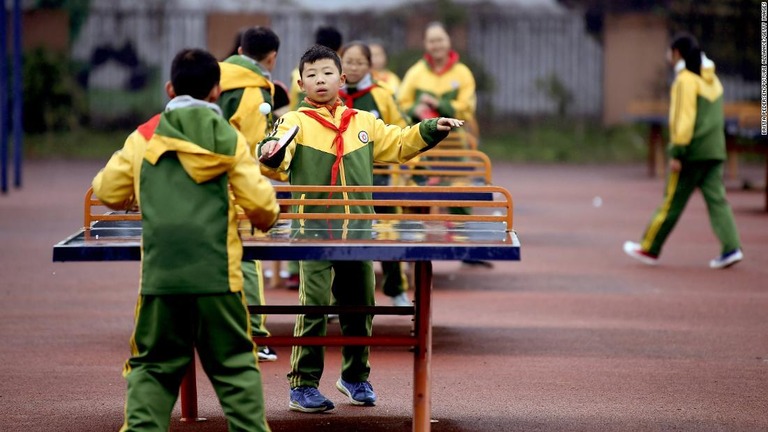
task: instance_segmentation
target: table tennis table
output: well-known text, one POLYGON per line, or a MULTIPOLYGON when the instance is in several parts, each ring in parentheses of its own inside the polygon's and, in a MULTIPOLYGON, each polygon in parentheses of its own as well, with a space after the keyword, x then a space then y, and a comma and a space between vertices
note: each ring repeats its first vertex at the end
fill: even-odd
MULTIPOLYGON (((337 336, 314 337, 274 336, 253 339, 258 343, 267 341, 271 345, 325 345, 405 346, 414 348, 413 431, 430 431, 431 398, 432 312, 432 261, 484 260, 489 261, 520 261, 521 245, 513 227, 511 194, 503 188, 492 186, 473 186, 464 188, 436 187, 336 187, 332 188, 335 192, 368 193, 380 199, 342 199, 350 205, 400 205, 418 207, 431 197, 433 205, 453 207, 466 206, 481 207, 494 210, 492 214, 457 215, 447 214, 347 214, 331 220, 329 214, 283 213, 281 221, 267 233, 252 233, 250 229, 240 229, 245 259, 263 260, 384 261, 397 260, 415 262, 414 306, 324 306, 278 305, 250 306, 251 312, 268 313, 359 313, 377 315, 414 315, 413 334, 402 336, 374 336, 369 337, 337 336), (493 194, 501 199, 490 201, 467 200, 468 194, 493 194), (405 196, 414 199, 405 201, 397 199, 405 196)), ((109 212, 97 215, 90 209, 100 203, 87 193, 83 228, 53 247, 53 262, 140 261, 141 215, 109 212)), ((180 391, 183 420, 197 419, 197 397, 194 365, 192 365, 180 391)), ((283 187, 279 189, 282 194, 295 188, 327 191, 328 187, 283 187)), ((283 205, 295 205, 297 200, 288 198, 281 200, 283 205)), ((323 199, 309 200, 320 203, 323 199)))

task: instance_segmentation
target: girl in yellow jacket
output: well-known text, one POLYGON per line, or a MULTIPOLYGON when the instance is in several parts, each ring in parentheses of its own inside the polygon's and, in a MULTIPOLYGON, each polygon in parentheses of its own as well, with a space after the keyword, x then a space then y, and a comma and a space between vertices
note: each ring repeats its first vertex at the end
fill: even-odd
POLYGON ((652 265, 656 264, 664 243, 676 224, 693 192, 700 189, 706 203, 712 228, 721 243, 720 255, 708 263, 711 268, 725 268, 739 262, 743 257, 738 233, 732 211, 726 199, 723 178, 723 166, 726 158, 724 128, 723 99, 723 88, 715 73, 714 63, 703 55, 695 38, 688 34, 681 34, 674 39, 668 51, 668 59, 677 74, 672 86, 669 120, 670 138, 669 153, 670 157, 669 170, 663 203, 657 209, 639 243, 629 241, 624 244, 624 253, 646 264, 652 265))

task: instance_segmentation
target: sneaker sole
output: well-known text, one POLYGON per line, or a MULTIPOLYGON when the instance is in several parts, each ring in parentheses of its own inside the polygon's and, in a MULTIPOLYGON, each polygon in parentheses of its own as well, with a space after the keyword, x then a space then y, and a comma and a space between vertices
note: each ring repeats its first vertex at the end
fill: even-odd
POLYGON ((271 355, 273 356, 265 356, 261 354, 259 354, 258 357, 259 362, 273 362, 277 361, 277 356, 271 355))
POLYGON ((289 409, 293 411, 308 413, 318 413, 333 410, 334 406, 329 407, 327 406, 323 406, 315 408, 310 408, 302 406, 296 402, 290 400, 289 405, 289 409))
POLYGON ((360 401, 353 399, 350 392, 338 381, 336 383, 336 388, 347 397, 352 404, 358 406, 375 406, 376 401, 372 402, 360 401))
POLYGON ((624 243, 623 250, 626 255, 639 261, 646 265, 653 266, 657 265, 658 260, 642 254, 637 252, 632 246, 630 242, 624 243))
POLYGON ((730 267, 742 261, 742 257, 741 258, 730 261, 729 261, 723 264, 714 264, 710 261, 710 268, 715 269, 725 269, 730 267))

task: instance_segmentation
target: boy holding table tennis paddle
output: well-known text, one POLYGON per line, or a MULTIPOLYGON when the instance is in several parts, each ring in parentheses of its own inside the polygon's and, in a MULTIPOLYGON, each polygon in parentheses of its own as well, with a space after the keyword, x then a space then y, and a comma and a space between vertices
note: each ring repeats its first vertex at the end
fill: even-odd
MULTIPOLYGON (((451 118, 435 118, 404 128, 387 124, 370 113, 345 107, 339 98, 339 91, 346 78, 341 69, 341 60, 335 51, 316 45, 303 54, 299 64, 300 79, 298 83, 306 94, 297 111, 288 112, 277 121, 271 134, 260 143, 257 150, 264 175, 276 178, 287 175, 290 183, 296 185, 333 185, 372 186, 374 163, 403 163, 437 145, 452 128, 462 127, 463 121, 451 118)), ((338 305, 374 305, 374 275, 372 261, 300 261, 300 299, 302 305, 329 305, 332 293, 338 305)), ((324 366, 324 348, 312 346, 293 347, 291 358, 292 369, 288 375, 291 390, 289 408, 301 412, 321 412, 333 409, 335 405, 317 390, 324 366)), ((335 386, 355 405, 370 406, 376 403, 377 397, 368 379, 370 372, 369 347, 347 346, 342 349, 343 364, 341 375, 335 386)), ((354 336, 370 336, 372 332, 372 315, 343 315, 339 317, 342 334, 354 336)), ((324 315, 298 315, 296 321, 294 334, 298 336, 323 336, 326 332, 326 320, 324 315)), ((303 213, 374 213, 369 206, 341 206, 305 205, 298 208, 303 213)), ((312 194, 306 193, 296 199, 326 198, 326 193, 312 194)), ((350 194, 349 199, 370 198, 370 193, 350 194)), ((310 221, 293 220, 295 227, 306 226, 310 221)))

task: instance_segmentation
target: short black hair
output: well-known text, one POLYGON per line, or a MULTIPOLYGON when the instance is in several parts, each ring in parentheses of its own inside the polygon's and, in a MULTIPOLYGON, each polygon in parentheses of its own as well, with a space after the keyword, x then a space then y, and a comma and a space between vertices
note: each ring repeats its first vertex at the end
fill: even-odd
POLYGON ((329 48, 334 51, 338 51, 342 45, 342 36, 339 30, 332 26, 322 26, 317 29, 315 35, 315 43, 329 48))
POLYGON ((267 55, 273 51, 278 51, 280 44, 280 40, 274 31, 267 27, 257 26, 246 29, 241 36, 240 44, 243 54, 258 61, 263 60, 267 55))
POLYGON ((337 53, 333 50, 325 46, 319 45, 315 45, 307 50, 301 57, 298 69, 299 69, 300 75, 303 74, 305 64, 309 63, 311 64, 323 59, 332 59, 340 72, 342 71, 341 61, 337 53))
POLYGON ((220 81, 220 69, 217 60, 207 51, 200 49, 183 49, 174 57, 171 67, 171 83, 177 96, 187 95, 197 99, 203 100, 209 95, 211 91, 220 81))

